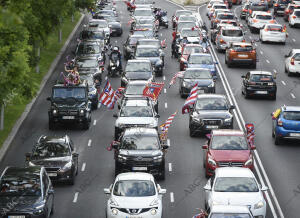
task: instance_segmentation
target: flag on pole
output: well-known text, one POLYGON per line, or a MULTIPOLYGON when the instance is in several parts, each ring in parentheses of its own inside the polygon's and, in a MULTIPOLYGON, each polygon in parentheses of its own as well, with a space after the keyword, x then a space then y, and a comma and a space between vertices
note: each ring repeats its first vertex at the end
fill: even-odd
POLYGON ((164 83, 156 83, 152 82, 147 84, 143 91, 143 96, 149 97, 154 100, 156 100, 158 97, 164 85, 164 83))
POLYGON ((168 132, 169 127, 170 127, 173 121, 173 120, 175 117, 177 113, 177 111, 171 115, 166 121, 165 123, 160 126, 162 132, 168 132))
POLYGON ((196 83, 191 90, 191 91, 182 108, 182 114, 189 113, 190 109, 190 105, 193 105, 196 101, 197 97, 198 83, 196 83))
POLYGON ((174 84, 175 84, 177 77, 182 77, 184 75, 184 71, 180 71, 176 73, 172 78, 169 84, 169 88, 174 84))
POLYGON ((161 40, 161 47, 166 47, 166 40, 165 38, 162 42, 161 40))
POLYGON ((250 145, 250 146, 254 146, 254 139, 255 135, 254 128, 254 124, 250 123, 246 123, 245 126, 247 133, 247 139, 250 145))

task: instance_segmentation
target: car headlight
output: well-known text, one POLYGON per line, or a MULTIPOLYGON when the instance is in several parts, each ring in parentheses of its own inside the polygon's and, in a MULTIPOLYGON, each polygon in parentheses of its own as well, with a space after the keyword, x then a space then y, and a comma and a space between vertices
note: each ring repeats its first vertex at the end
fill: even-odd
POLYGON ((212 82, 207 86, 210 87, 214 87, 214 82, 212 82))
POLYGON ((117 215, 118 213, 118 209, 114 208, 112 208, 111 212, 113 215, 117 215))
POLYGON ((117 202, 111 198, 110 197, 109 204, 114 206, 118 206, 117 202))
POLYGON ((246 161, 244 165, 247 166, 249 166, 253 164, 253 158, 251 157, 250 159, 246 161))
POLYGON ((64 165, 64 167, 60 169, 61 172, 65 172, 71 169, 72 165, 72 162, 71 161, 69 162, 68 163, 64 165))
POLYGON ((157 210, 154 208, 153 207, 150 211, 151 215, 156 215, 157 214, 157 210))
POLYGON ((259 209, 263 207, 264 207, 264 202, 262 201, 260 201, 254 205, 254 209, 259 209))
POLYGON ((227 123, 232 121, 232 117, 230 117, 225 119, 224 118, 224 122, 226 122, 227 123))
POLYGON ((90 91, 89 94, 90 95, 96 95, 97 91, 95 88, 94 90, 90 91))
POLYGON ((114 65, 112 61, 110 61, 110 66, 113 66, 114 65))
POLYGON ((118 155, 119 160, 123 160, 121 161, 126 160, 127 160, 127 157, 126 157, 122 155, 118 155))
POLYGON ((161 155, 159 156, 157 156, 153 157, 153 161, 156 162, 161 162, 162 161, 162 157, 164 156, 161 155))
POLYGON ((216 162, 211 158, 208 158, 208 163, 211 165, 216 166, 216 162))
POLYGON ((30 161, 28 163, 29 166, 37 166, 35 164, 30 161))
POLYGON ((55 109, 52 111, 53 115, 56 115, 57 114, 57 110, 55 109))
POLYGON ((80 109, 79 113, 80 111, 80 115, 84 115, 85 111, 82 109, 80 109))

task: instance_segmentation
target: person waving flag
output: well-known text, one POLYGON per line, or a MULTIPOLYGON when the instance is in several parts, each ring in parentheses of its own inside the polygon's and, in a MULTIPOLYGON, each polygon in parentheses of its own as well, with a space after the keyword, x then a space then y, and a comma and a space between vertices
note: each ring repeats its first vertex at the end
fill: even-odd
POLYGON ((198 93, 197 94, 198 88, 198 83, 196 83, 191 90, 191 91, 182 108, 182 114, 189 113, 190 109, 190 106, 194 104, 196 101, 198 93))

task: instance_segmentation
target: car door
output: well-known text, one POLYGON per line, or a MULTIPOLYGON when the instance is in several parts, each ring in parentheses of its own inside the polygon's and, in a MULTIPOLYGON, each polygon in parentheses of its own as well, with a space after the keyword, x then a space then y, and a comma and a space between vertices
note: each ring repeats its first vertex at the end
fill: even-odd
POLYGON ((50 215, 53 203, 54 197, 52 191, 53 191, 50 180, 45 170, 44 170, 42 174, 43 190, 44 194, 45 208, 47 212, 47 217, 50 217, 50 215))

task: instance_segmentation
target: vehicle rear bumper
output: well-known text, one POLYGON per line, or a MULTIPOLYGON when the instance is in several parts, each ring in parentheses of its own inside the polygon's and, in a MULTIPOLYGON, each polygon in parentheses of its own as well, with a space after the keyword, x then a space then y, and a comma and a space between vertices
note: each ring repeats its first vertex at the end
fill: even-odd
POLYGON ((229 61, 232 63, 240 64, 244 65, 251 64, 255 64, 256 62, 256 60, 250 59, 248 59, 234 58, 229 61))
POLYGON ((298 138, 300 139, 300 128, 297 132, 297 130, 287 130, 283 127, 281 127, 277 126, 276 129, 276 135, 280 137, 298 138))

